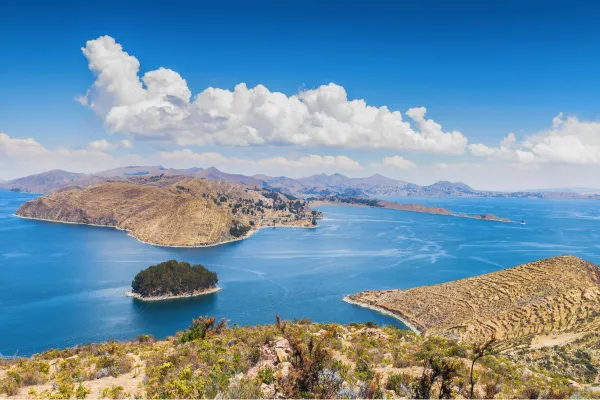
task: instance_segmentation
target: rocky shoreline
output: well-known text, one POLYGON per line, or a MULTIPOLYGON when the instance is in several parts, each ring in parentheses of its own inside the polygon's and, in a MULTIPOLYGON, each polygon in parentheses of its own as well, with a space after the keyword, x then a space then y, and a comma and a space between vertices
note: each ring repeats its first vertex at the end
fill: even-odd
POLYGON ((179 295, 170 295, 156 296, 144 297, 139 294, 129 291, 125 292, 125 296, 134 298, 143 301, 156 301, 195 297, 215 293, 221 290, 220 286, 207 289, 193 292, 194 293, 187 293, 179 295))
POLYGON ((266 225, 257 227, 251 230, 245 235, 238 238, 230 239, 209 244, 195 245, 169 245, 145 241, 134 235, 130 230, 121 228, 113 225, 105 225, 79 222, 63 221, 59 220, 24 216, 17 214, 13 214, 14 217, 25 219, 47 222, 74 225, 80 225, 105 228, 113 228, 117 230, 126 232, 128 236, 129 236, 144 244, 161 247, 178 248, 199 248, 212 247, 244 240, 250 238, 255 233, 264 228, 290 228, 313 229, 317 228, 317 225, 309 225, 305 226, 301 225, 266 225))
POLYGON ((404 318, 397 314, 393 312, 382 307, 376 306, 368 303, 362 302, 355 300, 351 297, 353 295, 348 295, 343 298, 343 301, 349 304, 372 310, 384 315, 389 316, 398 320, 402 323, 417 335, 422 335, 421 329, 419 329, 413 324, 404 318))

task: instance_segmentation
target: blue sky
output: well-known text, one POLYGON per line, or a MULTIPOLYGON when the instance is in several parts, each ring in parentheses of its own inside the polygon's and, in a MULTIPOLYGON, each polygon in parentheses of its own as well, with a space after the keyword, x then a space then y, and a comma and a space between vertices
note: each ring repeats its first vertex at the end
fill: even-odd
MULTIPOLYGON (((565 178, 555 183, 561 186, 571 179, 568 171, 584 165, 592 171, 596 164, 596 140, 585 132, 595 129, 599 114, 600 33, 596 23, 600 14, 599 2, 517 1, 489 2, 476 1, 370 2, 255 2, 111 2, 28 2, 0 3, 0 41, 2 52, 0 68, 0 131, 12 139, 32 139, 48 150, 89 148, 89 142, 130 140, 132 148, 112 148, 114 158, 126 153, 149 158, 158 151, 216 152, 224 156, 251 159, 282 156, 292 159, 310 155, 347 156, 362 166, 346 173, 353 176, 382 171, 391 176, 412 178, 423 183, 441 178, 468 180, 470 170, 436 173, 435 165, 464 165, 476 163, 484 168, 526 168, 531 177, 524 185, 555 186, 548 176, 530 171, 560 168, 565 178), (427 107, 427 117, 442 125, 444 132, 458 131, 472 144, 487 146, 473 150, 466 145, 463 155, 382 146, 310 145, 228 146, 221 143, 183 144, 172 140, 148 140, 128 131, 119 132, 107 126, 106 116, 76 102, 74 97, 84 94, 96 79, 80 49, 103 35, 109 35, 140 63, 139 76, 162 67, 178 72, 194 96, 210 86, 230 90, 243 81, 250 89, 259 84, 288 96, 332 82, 344 88, 349 99, 364 99, 368 105, 400 111, 403 115, 411 107, 427 107), (413 165, 392 170, 374 166, 383 158, 396 156, 412 161, 413 165), (554 147, 568 144, 584 145, 586 162, 579 162, 577 154, 557 154, 554 147), (552 119, 561 112, 567 117, 576 117, 578 123, 552 133, 552 119), (510 132, 516 133, 516 143, 503 153, 499 143, 510 132), (516 157, 517 150, 533 154, 516 157), (561 143, 546 140, 559 135, 561 143), (537 138, 526 144, 529 135, 537 138), (576 141, 562 139, 573 136, 576 141)), ((0 178, 11 178, 29 170, 7 161, 0 165, 0 178)), ((509 188, 510 177, 497 175, 498 187, 509 188)), ((296 167, 292 175, 314 172, 296 167)), ((479 175, 472 178, 480 187, 485 181, 479 175)), ((589 179, 576 182, 593 186, 594 182, 589 179)))

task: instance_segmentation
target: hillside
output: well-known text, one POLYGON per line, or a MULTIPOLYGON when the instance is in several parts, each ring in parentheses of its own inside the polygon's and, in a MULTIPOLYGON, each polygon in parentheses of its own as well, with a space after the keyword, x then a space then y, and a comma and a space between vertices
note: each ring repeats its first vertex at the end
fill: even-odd
POLYGON ((192 322, 189 329, 167 340, 157 341, 150 336, 140 335, 137 340, 84 345, 62 350, 50 350, 30 358, 0 364, 0 395, 18 398, 305 398, 582 398, 597 397, 597 387, 593 383, 598 373, 597 367, 586 368, 582 360, 594 363, 598 360, 598 335, 589 335, 574 347, 558 346, 547 350, 564 356, 568 363, 542 363, 536 361, 540 353, 536 351, 523 351, 519 359, 488 351, 474 364, 471 396, 471 367, 479 346, 436 337, 424 337, 392 327, 378 327, 372 324, 315 324, 308 321, 286 322, 278 320, 272 325, 227 328, 225 321, 199 317, 192 322), (581 348, 592 343, 595 347, 581 348))
POLYGON ((147 178, 143 177, 129 178, 128 182, 102 182, 85 188, 70 187, 25 203, 17 211, 17 216, 63 222, 110 226, 129 231, 131 235, 147 243, 169 246, 203 246, 217 244, 245 237, 252 231, 261 227, 280 225, 287 226, 314 227, 313 215, 306 202, 264 189, 249 189, 243 185, 191 178, 154 176, 147 178))
POLYGON ((405 320, 427 336, 440 336, 476 341, 493 337, 498 341, 503 341, 506 347, 543 340, 549 335, 562 335, 572 333, 579 335, 589 332, 597 332, 600 327, 600 269, 595 265, 573 256, 558 256, 492 273, 447 283, 404 290, 367 291, 348 296, 348 300, 366 306, 389 312, 405 320))

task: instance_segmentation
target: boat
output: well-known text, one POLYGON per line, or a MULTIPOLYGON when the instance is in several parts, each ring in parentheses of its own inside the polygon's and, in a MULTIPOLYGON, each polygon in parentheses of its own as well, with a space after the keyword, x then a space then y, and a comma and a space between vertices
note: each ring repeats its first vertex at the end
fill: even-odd
POLYGON ((525 225, 527 223, 523 220, 521 220, 520 224, 523 225, 525 225))

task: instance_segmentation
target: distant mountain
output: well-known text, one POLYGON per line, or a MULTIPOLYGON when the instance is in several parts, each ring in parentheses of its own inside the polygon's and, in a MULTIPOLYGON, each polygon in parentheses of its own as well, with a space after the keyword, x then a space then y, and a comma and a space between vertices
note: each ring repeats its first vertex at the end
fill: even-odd
POLYGON ((192 177, 232 183, 240 183, 252 188, 264 186, 281 191, 282 193, 305 197, 312 196, 344 195, 349 196, 409 196, 432 197, 490 197, 513 198, 588 199, 600 199, 600 190, 580 188, 532 191, 510 192, 484 191, 476 190, 461 182, 440 181, 430 185, 423 186, 386 177, 379 174, 363 178, 351 178, 338 173, 330 175, 320 174, 296 179, 283 176, 273 177, 265 175, 248 176, 239 174, 230 174, 213 167, 205 169, 201 168, 175 169, 158 166, 129 166, 103 171, 89 175, 56 170, 0 183, 0 189, 46 194, 70 186, 86 187, 101 181, 122 181, 136 183, 136 178, 146 181, 160 175, 192 177))
POLYGON ((524 191, 526 192, 552 192, 573 193, 582 194, 586 195, 595 194, 597 195, 600 194, 600 188, 575 187, 570 188, 561 188, 539 189, 532 189, 524 191))
POLYGON ((93 174, 74 173, 60 170, 55 170, 16 179, 0 183, 0 189, 28 193, 48 194, 67 187, 74 186, 86 187, 102 181, 130 181, 135 182, 135 178, 146 178, 163 175, 168 176, 186 176, 226 182, 241 183, 250 186, 264 186, 264 181, 243 175, 227 174, 213 167, 207 169, 199 168, 179 169, 165 168, 161 166, 127 166, 98 172, 93 174))
POLYGON ((214 167, 206 169, 196 172, 191 175, 198 178, 203 178, 228 182, 233 182, 242 183, 251 186, 258 186, 262 187, 264 185, 264 181, 248 176, 236 174, 229 174, 221 171, 214 167))
POLYGON ((29 193, 46 193, 70 186, 77 185, 77 182, 89 177, 88 175, 80 173, 76 173, 60 170, 53 170, 43 173, 37 174, 0 183, 0 188, 6 190, 29 193))
MULTIPOLYGON (((120 177, 143 176, 148 176, 159 175, 164 173, 168 170, 166 168, 159 166, 127 166, 108 170, 95 173, 94 175, 102 177, 120 177)), ((189 174, 183 173, 179 175, 187 175, 189 174)))

